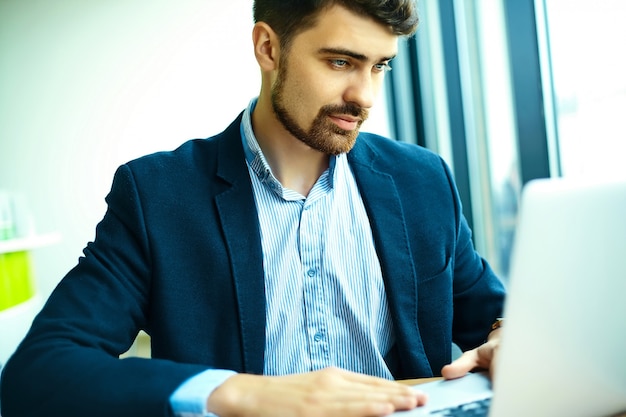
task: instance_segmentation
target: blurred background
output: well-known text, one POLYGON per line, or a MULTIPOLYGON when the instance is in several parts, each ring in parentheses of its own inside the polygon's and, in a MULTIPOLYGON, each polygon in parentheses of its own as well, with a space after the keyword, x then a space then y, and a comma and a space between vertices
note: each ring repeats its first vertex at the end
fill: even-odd
MULTIPOLYGON (((251 48, 252 0, 215 1, 211 0, 0 0, 0 293, 0 363, 11 353, 45 298, 77 260, 106 209, 104 202, 116 167, 133 158, 156 151, 173 149, 187 139, 210 136, 224 129, 259 91, 260 76, 251 48)), ((401 42, 400 51, 374 112, 362 129, 430 148, 443 155, 453 170, 477 247, 506 281, 520 189, 528 180, 546 177, 626 177, 622 160, 626 152, 626 54, 622 45, 626 35, 626 2, 617 0, 419 0, 422 23, 415 37, 401 42)))

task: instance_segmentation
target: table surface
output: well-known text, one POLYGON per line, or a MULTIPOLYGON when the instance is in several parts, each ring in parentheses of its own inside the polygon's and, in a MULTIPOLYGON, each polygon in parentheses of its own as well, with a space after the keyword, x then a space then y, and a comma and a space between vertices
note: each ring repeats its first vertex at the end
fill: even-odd
POLYGON ((419 378, 415 379, 399 380, 398 382, 403 383, 401 384, 409 385, 414 386, 412 385, 417 385, 429 382, 437 381, 443 379, 440 377, 432 377, 430 378, 419 378))

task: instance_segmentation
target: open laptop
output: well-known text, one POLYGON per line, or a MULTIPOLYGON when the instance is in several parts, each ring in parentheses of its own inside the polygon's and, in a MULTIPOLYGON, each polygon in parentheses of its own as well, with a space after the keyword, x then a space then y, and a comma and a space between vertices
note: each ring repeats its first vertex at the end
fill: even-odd
POLYGON ((482 415, 478 414, 452 414, 464 408, 476 412, 478 400, 487 399, 489 416, 500 417, 608 416, 626 411, 626 181, 586 182, 563 179, 533 180, 523 189, 518 227, 514 243, 510 280, 500 352, 493 387, 484 373, 471 374, 458 380, 419 384, 419 389, 428 393, 430 398, 426 407, 393 414, 402 417, 432 415, 482 415), (437 411, 468 403, 453 411, 437 411))

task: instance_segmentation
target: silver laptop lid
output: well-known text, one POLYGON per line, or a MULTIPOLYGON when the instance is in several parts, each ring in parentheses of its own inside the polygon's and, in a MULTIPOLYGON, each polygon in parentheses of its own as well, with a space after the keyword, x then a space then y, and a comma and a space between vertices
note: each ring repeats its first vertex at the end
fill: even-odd
POLYGON ((626 410, 626 181, 600 182, 585 182, 560 179, 530 181, 523 191, 518 228, 514 246, 508 299, 505 309, 506 320, 494 387, 494 396, 490 416, 602 416, 626 410))

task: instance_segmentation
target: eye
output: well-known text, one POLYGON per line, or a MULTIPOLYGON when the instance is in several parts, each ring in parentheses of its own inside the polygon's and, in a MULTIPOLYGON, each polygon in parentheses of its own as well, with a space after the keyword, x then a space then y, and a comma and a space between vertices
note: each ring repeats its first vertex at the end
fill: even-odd
POLYGON ((388 62, 384 62, 376 64, 373 66, 375 72, 386 72, 391 71, 392 67, 390 66, 388 62))
POLYGON ((343 59, 330 59, 329 62, 331 66, 338 69, 342 69, 347 67, 349 66, 349 62, 347 60, 343 59))

